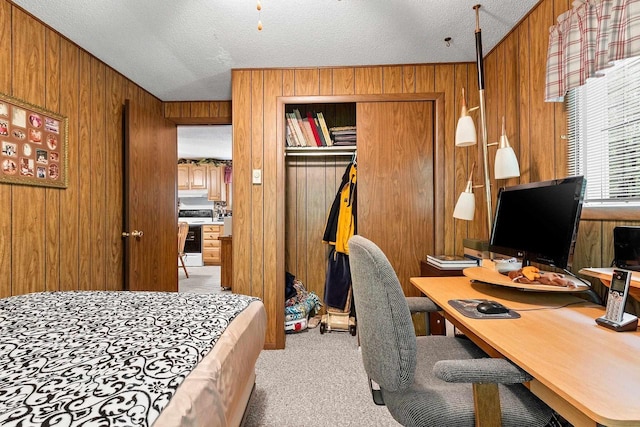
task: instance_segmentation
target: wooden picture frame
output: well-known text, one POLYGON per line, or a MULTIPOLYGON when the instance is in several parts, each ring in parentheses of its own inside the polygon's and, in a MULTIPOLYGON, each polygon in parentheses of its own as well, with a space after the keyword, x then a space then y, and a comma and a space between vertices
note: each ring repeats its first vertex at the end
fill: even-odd
POLYGON ((67 170, 68 124, 68 118, 40 107, 28 103, 8 95, 0 93, 0 183, 18 184, 62 188, 66 188, 68 184, 67 170))

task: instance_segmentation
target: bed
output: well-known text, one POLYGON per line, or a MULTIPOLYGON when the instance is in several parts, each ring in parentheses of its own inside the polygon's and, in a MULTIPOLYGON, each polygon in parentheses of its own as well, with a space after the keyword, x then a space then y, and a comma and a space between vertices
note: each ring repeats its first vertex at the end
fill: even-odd
POLYGON ((92 425, 151 426, 160 427, 183 426, 239 426, 255 382, 255 363, 264 345, 266 326, 266 314, 262 302, 257 298, 231 294, 208 294, 137 292, 79 291, 75 292, 42 292, 0 299, 0 426, 45 425, 68 426, 92 425))

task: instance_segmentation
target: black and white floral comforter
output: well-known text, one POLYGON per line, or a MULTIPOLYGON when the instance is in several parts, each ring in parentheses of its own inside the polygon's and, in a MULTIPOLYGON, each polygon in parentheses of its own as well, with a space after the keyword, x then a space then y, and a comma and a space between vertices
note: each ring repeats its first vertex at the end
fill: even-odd
POLYGON ((144 426, 151 425, 174 394, 177 388, 189 373, 214 345, 229 323, 256 298, 238 295, 137 292, 53 292, 16 296, 0 300, 0 426, 144 426))

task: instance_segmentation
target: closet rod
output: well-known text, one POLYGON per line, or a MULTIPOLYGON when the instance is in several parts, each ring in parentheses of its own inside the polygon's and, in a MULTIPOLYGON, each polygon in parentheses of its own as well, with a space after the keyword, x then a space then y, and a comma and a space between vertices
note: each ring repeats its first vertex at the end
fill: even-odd
POLYGON ((353 156, 353 151, 343 151, 345 152, 337 151, 329 151, 327 152, 320 151, 316 152, 285 152, 285 156, 353 156))

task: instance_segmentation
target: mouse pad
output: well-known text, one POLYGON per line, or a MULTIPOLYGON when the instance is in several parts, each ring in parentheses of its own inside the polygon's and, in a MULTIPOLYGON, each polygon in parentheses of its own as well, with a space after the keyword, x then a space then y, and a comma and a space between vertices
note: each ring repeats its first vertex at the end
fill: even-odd
POLYGON ((457 300, 449 300, 448 303, 454 308, 466 317, 477 319, 510 319, 521 318, 520 314, 512 310, 506 313, 492 314, 479 313, 476 308, 479 303, 488 301, 485 299, 459 299, 457 300))

